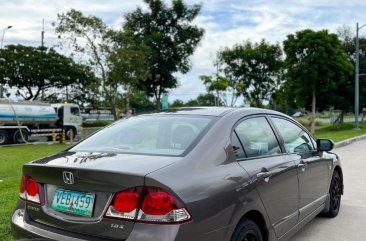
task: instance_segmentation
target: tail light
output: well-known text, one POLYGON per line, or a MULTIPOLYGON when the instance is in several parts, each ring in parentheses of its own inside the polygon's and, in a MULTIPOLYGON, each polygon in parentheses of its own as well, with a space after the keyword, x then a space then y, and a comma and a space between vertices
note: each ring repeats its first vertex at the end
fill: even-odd
POLYGON ((40 200, 38 184, 33 178, 29 176, 24 174, 22 177, 21 182, 20 188, 19 197, 24 200, 33 202, 39 204, 41 203, 40 200))
POLYGON ((126 190, 126 191, 115 194, 115 195, 112 202, 107 211, 106 216, 110 217, 126 219, 130 220, 134 220, 136 216, 140 199, 140 194, 136 187, 135 189, 126 190))
POLYGON ((139 222, 158 223, 172 224, 173 223, 183 223, 191 220, 191 216, 181 201, 164 190, 160 188, 150 187, 134 187, 136 188, 129 189, 122 192, 116 193, 105 215, 106 217, 119 218, 127 220, 131 220, 139 222))

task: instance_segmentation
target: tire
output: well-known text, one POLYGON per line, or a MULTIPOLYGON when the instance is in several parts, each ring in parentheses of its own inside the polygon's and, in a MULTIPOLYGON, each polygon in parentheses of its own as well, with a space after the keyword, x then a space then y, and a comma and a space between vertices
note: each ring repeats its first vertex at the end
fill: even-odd
POLYGON ((0 130, 0 145, 4 145, 8 143, 9 139, 9 135, 8 135, 7 131, 3 130, 0 130))
POLYGON ((263 239, 262 234, 260 229, 256 223, 248 219, 244 219, 237 226, 231 239, 231 241, 263 241, 263 239))
POLYGON ((13 132, 12 136, 12 140, 14 144, 18 144, 27 142, 28 140, 29 135, 27 131, 23 130, 19 131, 21 130, 17 130, 13 132), (22 134, 24 138, 24 139, 23 141, 22 134))
POLYGON ((329 211, 324 214, 325 216, 330 217, 336 217, 338 214, 340 209, 342 192, 342 180, 338 172, 336 171, 334 171, 332 178, 331 184, 329 192, 330 202, 329 211))

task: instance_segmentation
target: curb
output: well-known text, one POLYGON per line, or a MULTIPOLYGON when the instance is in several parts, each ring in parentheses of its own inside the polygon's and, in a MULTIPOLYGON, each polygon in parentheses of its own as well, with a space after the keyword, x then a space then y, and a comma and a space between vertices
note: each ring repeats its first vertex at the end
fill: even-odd
POLYGON ((354 142, 366 139, 366 134, 362 135, 348 139, 345 140, 340 142, 335 143, 334 148, 338 148, 352 144, 354 142))

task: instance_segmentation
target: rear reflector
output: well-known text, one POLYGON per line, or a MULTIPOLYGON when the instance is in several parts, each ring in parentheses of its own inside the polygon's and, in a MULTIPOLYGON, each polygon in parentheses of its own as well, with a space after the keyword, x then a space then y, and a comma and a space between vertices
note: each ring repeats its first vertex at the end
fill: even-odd
POLYGON ((33 202, 39 204, 41 203, 40 200, 39 194, 38 183, 31 177, 27 175, 23 174, 21 181, 20 188, 19 197, 23 199, 24 200, 33 202))
POLYGON ((107 217, 118 218, 140 222, 157 223, 162 223, 169 224, 186 222, 191 220, 191 217, 181 201, 164 190, 160 188, 150 187, 138 187, 114 194, 115 195, 105 215, 107 217))
POLYGON ((20 193, 25 193, 26 187, 26 177, 27 176, 23 175, 21 181, 20 189, 20 193))

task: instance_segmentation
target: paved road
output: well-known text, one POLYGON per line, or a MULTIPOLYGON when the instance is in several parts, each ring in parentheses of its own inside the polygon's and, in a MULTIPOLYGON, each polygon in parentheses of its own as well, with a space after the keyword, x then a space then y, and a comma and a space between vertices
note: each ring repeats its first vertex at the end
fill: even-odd
POLYGON ((338 154, 342 161, 344 176, 345 193, 342 199, 341 209, 339 215, 335 218, 331 219, 322 217, 317 217, 308 224, 293 237, 290 241, 366 241, 366 140, 355 142, 350 145, 335 149, 334 152, 338 154))

